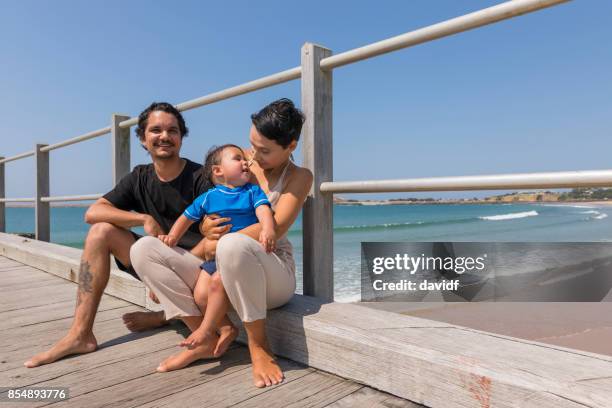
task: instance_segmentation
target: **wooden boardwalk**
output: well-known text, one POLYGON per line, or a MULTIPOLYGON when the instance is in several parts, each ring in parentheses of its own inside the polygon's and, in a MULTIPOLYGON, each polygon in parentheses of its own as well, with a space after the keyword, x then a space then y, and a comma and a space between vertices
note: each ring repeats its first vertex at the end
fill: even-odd
POLYGON ((286 359, 278 360, 287 377, 282 384, 262 389, 253 387, 248 352, 244 346, 235 344, 223 358, 196 363, 185 369, 169 373, 156 373, 155 369, 160 361, 179 350, 178 343, 186 334, 184 326, 179 323, 143 333, 130 333, 122 323, 121 316, 125 313, 145 309, 109 295, 103 296, 94 329, 99 345, 99 350, 90 354, 70 357, 49 365, 28 369, 22 363, 33 354, 44 350, 66 333, 71 323, 75 305, 76 284, 4 257, 0 257, 0 387, 68 387, 70 398, 62 402, 16 403, 0 402, 0 406, 30 407, 48 405, 67 407, 228 407, 418 407, 422 406, 286 359))

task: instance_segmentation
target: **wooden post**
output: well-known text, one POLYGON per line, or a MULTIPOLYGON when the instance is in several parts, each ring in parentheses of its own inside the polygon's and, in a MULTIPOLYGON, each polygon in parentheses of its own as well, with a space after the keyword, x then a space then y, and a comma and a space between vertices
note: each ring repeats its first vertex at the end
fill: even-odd
POLYGON ((320 69, 320 60, 331 55, 330 50, 311 43, 305 43, 301 51, 301 59, 302 75, 301 80, 302 108, 306 118, 303 130, 303 150, 304 166, 310 169, 314 176, 313 186, 303 209, 303 293, 327 301, 334 301, 333 259, 333 193, 320 193, 320 183, 333 180, 332 129, 332 71, 325 72, 320 69))
MULTIPOLYGON (((5 163, 0 163, 0 199, 6 198, 5 191, 5 163)), ((6 206, 4 201, 0 201, 0 232, 6 232, 6 206)), ((5 158, 2 156, 0 156, 0 160, 3 160, 5 158)))
POLYGON ((130 118, 129 116, 117 114, 112 114, 111 121, 111 135, 112 157, 112 176, 113 186, 117 185, 120 180, 131 171, 130 164, 130 128, 120 128, 118 124, 130 118))
POLYGON ((49 160, 49 152, 42 152, 40 148, 47 146, 47 144, 36 144, 35 148, 36 182, 35 211, 35 236, 37 240, 50 242, 50 203, 41 201, 41 197, 48 197, 50 193, 49 160))

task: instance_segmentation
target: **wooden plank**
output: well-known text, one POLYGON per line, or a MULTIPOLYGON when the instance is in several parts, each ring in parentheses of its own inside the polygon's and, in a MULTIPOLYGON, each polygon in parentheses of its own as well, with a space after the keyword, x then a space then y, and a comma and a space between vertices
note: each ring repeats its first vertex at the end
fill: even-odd
MULTIPOLYGON (((51 320, 73 317, 76 303, 76 291, 72 299, 65 301, 53 303, 32 307, 17 307, 11 311, 0 312, 0 330, 5 330, 17 327, 27 326, 51 320)), ((104 296, 100 302, 99 311, 122 307, 130 304, 114 297, 104 296)))
MULTIPOLYGON (((95 332, 100 347, 95 352, 66 358, 51 364, 33 368, 35 369, 23 367, 22 363, 30 356, 46 349, 46 346, 26 352, 22 350, 17 351, 18 356, 9 355, 5 364, 8 368, 3 370, 3 374, 11 387, 22 387, 48 381, 75 371, 123 360, 130 359, 143 353, 148 353, 161 349, 167 350, 166 357, 180 351, 178 344, 184 337, 171 327, 160 328, 146 332, 136 333, 129 332, 118 320, 111 322, 103 322, 99 325, 100 329, 95 332)), ((161 360, 149 368, 153 373, 161 360)))
POLYGON ((490 401, 491 406, 509 406, 526 404, 537 395, 541 407, 558 407, 558 398, 565 398, 566 406, 597 405, 612 398, 612 358, 545 345, 444 324, 429 324, 424 320, 349 304, 317 304, 313 299, 296 296, 286 307, 270 311, 267 320, 267 330, 273 351, 277 354, 379 389, 426 406, 471 406, 482 400, 490 401), (373 330, 365 329, 369 325, 375 326, 390 318, 395 326, 373 330), (591 384, 585 378, 607 378, 591 384))
POLYGON ((111 138, 112 160, 112 174, 113 186, 117 185, 120 180, 123 177, 131 171, 130 160, 130 128, 120 128, 119 124, 124 121, 130 118, 129 116, 114 113, 111 117, 111 138))
POLYGON ((36 185, 35 200, 35 233, 36 239, 47 242, 50 241, 50 203, 41 201, 41 197, 48 197, 50 194, 49 157, 49 152, 44 152, 39 149, 48 145, 44 144, 35 144, 36 185))
MULTIPOLYGON (((222 377, 241 370, 249 371, 248 353, 245 348, 241 347, 230 351, 221 359, 198 362, 184 369, 166 373, 158 373, 154 371, 160 358, 164 358, 177 350, 166 349, 166 354, 160 353, 153 354, 150 362, 145 358, 140 361, 130 360, 121 365, 122 370, 127 371, 127 375, 121 381, 113 385, 72 397, 57 406, 62 407, 76 407, 81 408, 138 406, 222 377)), ((108 370, 104 372, 98 371, 95 377, 105 382, 115 382, 113 376, 117 375, 117 368, 108 366, 108 370)), ((93 380, 87 378, 87 381, 80 382, 74 386, 87 388, 93 380)), ((201 402, 205 396, 200 395, 201 402)))
POLYGON ((350 394, 363 387, 362 385, 335 376, 320 372, 314 372, 295 381, 290 382, 281 387, 277 387, 259 395, 232 406, 239 408, 254 408, 265 407, 270 408, 277 407, 281 408, 288 407, 324 407, 350 394))
POLYGON ((333 194, 323 193, 318 189, 322 182, 333 181, 332 96, 332 70, 324 72, 320 68, 320 60, 331 55, 330 50, 311 43, 305 43, 301 51, 301 59, 302 73, 301 80, 302 108, 306 118, 302 134, 303 165, 314 174, 314 182, 303 208, 303 291, 305 295, 314 296, 326 301, 333 301, 334 292, 333 285, 333 194))
MULTIPOLYGON (((5 192, 5 185, 6 187, 5 178, 5 163, 1 162, 0 165, 0 198, 6 198, 5 192)), ((0 202, 0 232, 6 232, 6 205, 4 202, 0 202)), ((4 156, 0 156, 0 160, 4 159, 4 156)))
MULTIPOLYGON (((32 325, 19 327, 0 332, 0 355, 17 351, 22 349, 34 347, 38 349, 44 348, 44 344, 52 344, 66 334, 71 326, 74 318, 71 316, 62 319, 46 321, 32 325)), ((119 323, 123 314, 142 310, 140 307, 133 305, 100 311, 96 316, 94 327, 94 334, 101 328, 100 323, 115 320, 119 323)))
MULTIPOLYGON (((7 257, 71 281, 76 282, 78 275, 82 250, 46 242, 26 239, 8 234, 0 233, 0 254, 7 257)), ((143 283, 130 275, 115 268, 111 268, 111 273, 105 293, 115 296, 143 307, 147 305, 145 287, 143 283)))
POLYGON ((380 408, 424 408, 424 406, 394 396, 368 387, 363 387, 358 390, 343 398, 342 398, 327 406, 327 408, 352 408, 357 407, 380 408))
POLYGON ((76 289, 68 292, 64 286, 56 287, 58 286, 46 289, 44 296, 36 296, 37 292, 40 293, 40 288, 26 289, 19 291, 19 293, 4 295, 0 301, 0 312, 12 310, 18 307, 21 308, 27 308, 39 306, 43 306, 51 302, 57 302, 66 301, 76 297, 76 289))
POLYGON ((18 280, 11 282, 5 286, 0 286, 0 295, 17 291, 25 289, 38 288, 42 289, 43 288, 51 286, 58 286, 65 285, 65 283, 55 279, 37 278, 36 279, 21 281, 18 280))
POLYGON ((216 372, 216 376, 208 381, 186 388, 181 389, 158 398, 146 398, 150 401, 138 406, 142 408, 147 407, 174 407, 187 408, 204 406, 208 408, 219 407, 228 407, 254 396, 276 389, 313 372, 315 370, 284 359, 279 360, 279 364, 284 371, 286 376, 285 381, 279 385, 261 389, 254 386, 252 382, 252 371, 248 356, 245 349, 245 359, 239 370, 220 369, 216 372))

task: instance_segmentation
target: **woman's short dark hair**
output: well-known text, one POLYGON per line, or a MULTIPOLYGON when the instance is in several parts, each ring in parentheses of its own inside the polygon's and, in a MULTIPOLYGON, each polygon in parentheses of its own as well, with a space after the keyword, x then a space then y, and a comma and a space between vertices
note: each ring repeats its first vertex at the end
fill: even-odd
POLYGON ((171 104, 166 102, 154 102, 145 109, 145 110, 141 112, 138 118, 138 123, 137 127, 135 131, 137 136, 140 138, 144 137, 145 132, 148 122, 149 115, 153 112, 158 111, 162 111, 173 115, 177 120, 179 127, 181 138, 186 137, 189 131, 186 125, 183 117, 179 111, 171 104))
POLYGON ((284 148, 287 148, 292 141, 298 142, 304 120, 304 115, 294 104, 290 99, 283 98, 269 104, 257 113, 251 115, 252 122, 258 132, 267 138, 275 141, 284 148))
POLYGON ((222 153, 226 148, 233 147, 238 149, 244 154, 244 152, 242 148, 234 144, 225 144, 218 146, 212 146, 208 151, 205 158, 203 172, 204 177, 213 184, 215 184, 213 177, 212 170, 213 166, 219 165, 221 161, 222 153))

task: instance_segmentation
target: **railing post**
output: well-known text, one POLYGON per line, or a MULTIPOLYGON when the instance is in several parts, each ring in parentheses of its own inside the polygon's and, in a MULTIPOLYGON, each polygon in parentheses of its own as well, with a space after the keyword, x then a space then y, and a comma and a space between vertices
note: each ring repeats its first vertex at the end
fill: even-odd
POLYGON ((49 160, 49 152, 42 152, 40 148, 47 146, 47 144, 36 144, 35 149, 36 183, 35 210, 35 236, 37 240, 50 242, 50 203, 41 201, 41 197, 48 197, 50 193, 49 160))
POLYGON ((130 118, 129 116, 117 114, 112 114, 111 121, 111 135, 112 157, 112 176, 113 186, 117 185, 121 178, 130 172, 130 128, 120 128, 119 123, 130 118))
MULTIPOLYGON (((6 198, 5 191, 5 163, 1 162, 0 165, 0 199, 6 198)), ((0 232, 6 232, 6 206, 4 201, 0 201, 0 232)), ((0 160, 2 160, 6 157, 0 156, 0 160)))
POLYGON ((304 206, 303 213, 303 293, 327 301, 333 301, 334 295, 333 262, 333 193, 320 193, 319 187, 322 182, 333 181, 332 128, 332 71, 325 72, 320 69, 320 60, 333 54, 330 50, 311 43, 305 43, 301 51, 301 63, 302 73, 301 80, 302 108, 306 118, 303 130, 303 150, 304 166, 310 169, 314 176, 313 186, 304 206))

